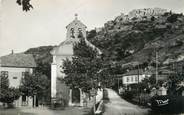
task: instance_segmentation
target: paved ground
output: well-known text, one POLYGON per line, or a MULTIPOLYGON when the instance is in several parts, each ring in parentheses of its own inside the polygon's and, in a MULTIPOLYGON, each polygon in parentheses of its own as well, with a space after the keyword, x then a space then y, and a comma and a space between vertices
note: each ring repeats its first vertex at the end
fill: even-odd
POLYGON ((24 107, 20 108, 12 109, 1 109, 0 107, 0 115, 90 115, 92 107, 93 107, 94 103, 94 99, 91 99, 91 101, 88 101, 87 107, 67 107, 66 109, 62 110, 52 110, 47 108, 47 107, 31 108, 24 107))
POLYGON ((52 110, 45 108, 30 109, 26 109, 22 110, 22 112, 27 113, 32 113, 34 115, 87 115, 89 113, 90 109, 91 108, 85 108, 79 107, 81 108, 77 107, 69 107, 71 108, 67 108, 64 110, 52 110))
POLYGON ((69 107, 71 108, 67 108, 64 110, 52 110, 45 108, 26 108, 12 109, 8 109, 0 110, 0 115, 91 115, 89 114, 90 108, 85 108, 73 107, 69 107))
POLYGON ((108 94, 110 101, 109 103, 105 104, 105 111, 103 115, 143 115, 148 113, 148 110, 146 109, 144 109, 136 105, 134 105, 126 101, 119 96, 116 92, 111 89, 107 89, 108 93, 108 94))

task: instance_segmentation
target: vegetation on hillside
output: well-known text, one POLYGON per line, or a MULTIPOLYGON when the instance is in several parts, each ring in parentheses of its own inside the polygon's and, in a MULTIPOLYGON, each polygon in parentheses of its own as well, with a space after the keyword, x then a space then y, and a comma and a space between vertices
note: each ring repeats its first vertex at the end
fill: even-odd
POLYGON ((55 47, 53 46, 40 46, 42 47, 32 48, 31 48, 24 52, 26 54, 32 54, 36 62, 37 66, 35 70, 36 70, 36 72, 46 75, 50 80, 51 74, 51 68, 50 66, 52 62, 52 54, 51 56, 50 51, 55 47))
POLYGON ((155 57, 155 52, 156 50, 159 54, 159 62, 162 63, 168 59, 168 58, 172 58, 174 57, 176 58, 181 55, 184 55, 183 52, 184 44, 183 46, 184 36, 184 18, 183 14, 177 14, 170 12, 168 12, 163 15, 149 19, 140 21, 134 20, 127 22, 118 22, 114 19, 111 24, 106 23, 104 27, 99 32, 95 32, 95 30, 90 31, 87 38, 91 42, 99 48, 101 49, 104 54, 104 58, 108 60, 112 60, 116 62, 126 63, 131 62, 137 61, 143 63, 147 63, 149 64, 154 63, 155 57))

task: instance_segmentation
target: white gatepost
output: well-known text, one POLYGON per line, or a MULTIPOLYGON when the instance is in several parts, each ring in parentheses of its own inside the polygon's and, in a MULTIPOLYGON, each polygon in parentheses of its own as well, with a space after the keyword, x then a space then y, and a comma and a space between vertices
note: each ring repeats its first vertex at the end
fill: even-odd
POLYGON ((74 105, 72 103, 72 89, 70 89, 69 92, 69 106, 70 106, 74 105))
POLYGON ((22 97, 21 95, 17 101, 17 105, 15 106, 20 107, 22 106, 22 97))
POLYGON ((33 107, 33 98, 30 96, 26 96, 27 106, 29 107, 33 107))
POLYGON ((54 63, 52 63, 51 68, 51 97, 52 99, 56 98, 56 87, 57 73, 57 65, 54 63))
POLYGON ((81 89, 82 88, 79 88, 80 94, 80 104, 81 108, 83 105, 83 93, 81 89))

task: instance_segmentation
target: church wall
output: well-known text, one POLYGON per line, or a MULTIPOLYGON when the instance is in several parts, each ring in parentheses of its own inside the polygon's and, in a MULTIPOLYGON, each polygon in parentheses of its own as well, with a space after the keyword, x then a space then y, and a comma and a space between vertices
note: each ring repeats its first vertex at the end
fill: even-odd
POLYGON ((62 89, 66 90, 68 89, 64 86, 66 88, 61 87, 64 85, 57 79, 59 78, 63 78, 66 76, 64 75, 66 74, 62 73, 62 69, 63 61, 64 59, 69 58, 70 60, 71 56, 55 56, 53 57, 54 59, 52 60, 55 60, 55 63, 52 63, 51 68, 51 75, 52 73, 51 77, 52 75, 51 85, 52 89, 51 87, 51 97, 54 98, 58 96, 56 96, 58 92, 63 92, 61 91, 62 89))
MULTIPOLYGON (((64 99, 62 100, 68 101, 69 106, 73 105, 71 96, 72 92, 72 91, 60 78, 64 78, 65 76, 65 75, 62 71, 63 60, 67 59, 71 60, 73 56, 73 44, 78 42, 79 40, 79 34, 80 32, 85 39, 86 37, 86 26, 77 19, 77 15, 74 16, 76 16, 74 20, 66 27, 67 29, 66 40, 59 45, 58 47, 54 48, 52 52, 51 53, 53 56, 53 62, 51 68, 52 66, 52 76, 51 74, 52 80, 52 100, 54 104, 55 102, 54 100, 56 99, 56 101, 59 99, 64 99)), ((82 100, 82 92, 80 89, 80 100, 82 100)), ((80 101, 80 105, 82 106, 82 101, 80 101)))
POLYGON ((68 104, 69 100, 69 93, 70 89, 63 81, 59 80, 57 80, 56 83, 56 92, 57 90, 56 97, 57 99, 61 99, 67 102, 68 104))
POLYGON ((65 41, 64 43, 66 44, 59 46, 56 52, 56 57, 63 56, 67 57, 68 56, 72 56, 73 54, 73 46, 72 41, 65 41))

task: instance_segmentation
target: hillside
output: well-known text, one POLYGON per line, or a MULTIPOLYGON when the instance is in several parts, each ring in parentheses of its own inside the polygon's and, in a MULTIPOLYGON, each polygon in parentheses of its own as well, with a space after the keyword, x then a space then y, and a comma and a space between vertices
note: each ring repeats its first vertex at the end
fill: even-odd
POLYGON ((151 14, 151 15, 144 13, 145 15, 141 15, 134 14, 135 17, 127 18, 129 16, 122 14, 114 19, 105 23, 103 27, 97 30, 93 30, 88 33, 88 40, 90 41, 103 51, 105 59, 112 60, 116 62, 127 63, 137 61, 141 63, 145 63, 150 64, 155 62, 155 51, 159 52, 158 53, 158 61, 162 64, 170 63, 170 62, 183 60, 184 56, 184 18, 183 14, 176 14, 171 12, 164 12, 157 14, 151 14), (126 16, 126 21, 125 19, 126 16))
MULTIPOLYGON (((155 63, 155 51, 159 52, 158 53, 158 61, 162 64, 167 64, 171 62, 175 62, 180 61, 184 59, 184 18, 183 14, 177 14, 170 12, 165 11, 167 10, 157 8, 155 9, 140 9, 131 11, 128 15, 122 14, 114 19, 104 24, 104 27, 89 31, 87 34, 87 39, 93 44, 99 48, 103 53, 103 59, 106 60, 119 63, 119 64, 123 64, 137 61, 143 64, 151 64, 155 63)), ((50 65, 52 61, 52 57, 50 53, 54 46, 40 46, 42 47, 28 49, 25 53, 29 54, 33 54, 37 64, 38 65, 37 70, 45 74, 50 78, 50 65)))
POLYGON ((51 69, 50 71, 51 67, 50 66, 52 62, 52 54, 51 56, 50 51, 56 46, 42 46, 35 48, 31 48, 24 52, 26 54, 32 54, 36 62, 37 66, 36 70, 39 72, 43 73, 43 74, 47 75, 48 78, 50 78, 51 72, 50 74, 51 69))

